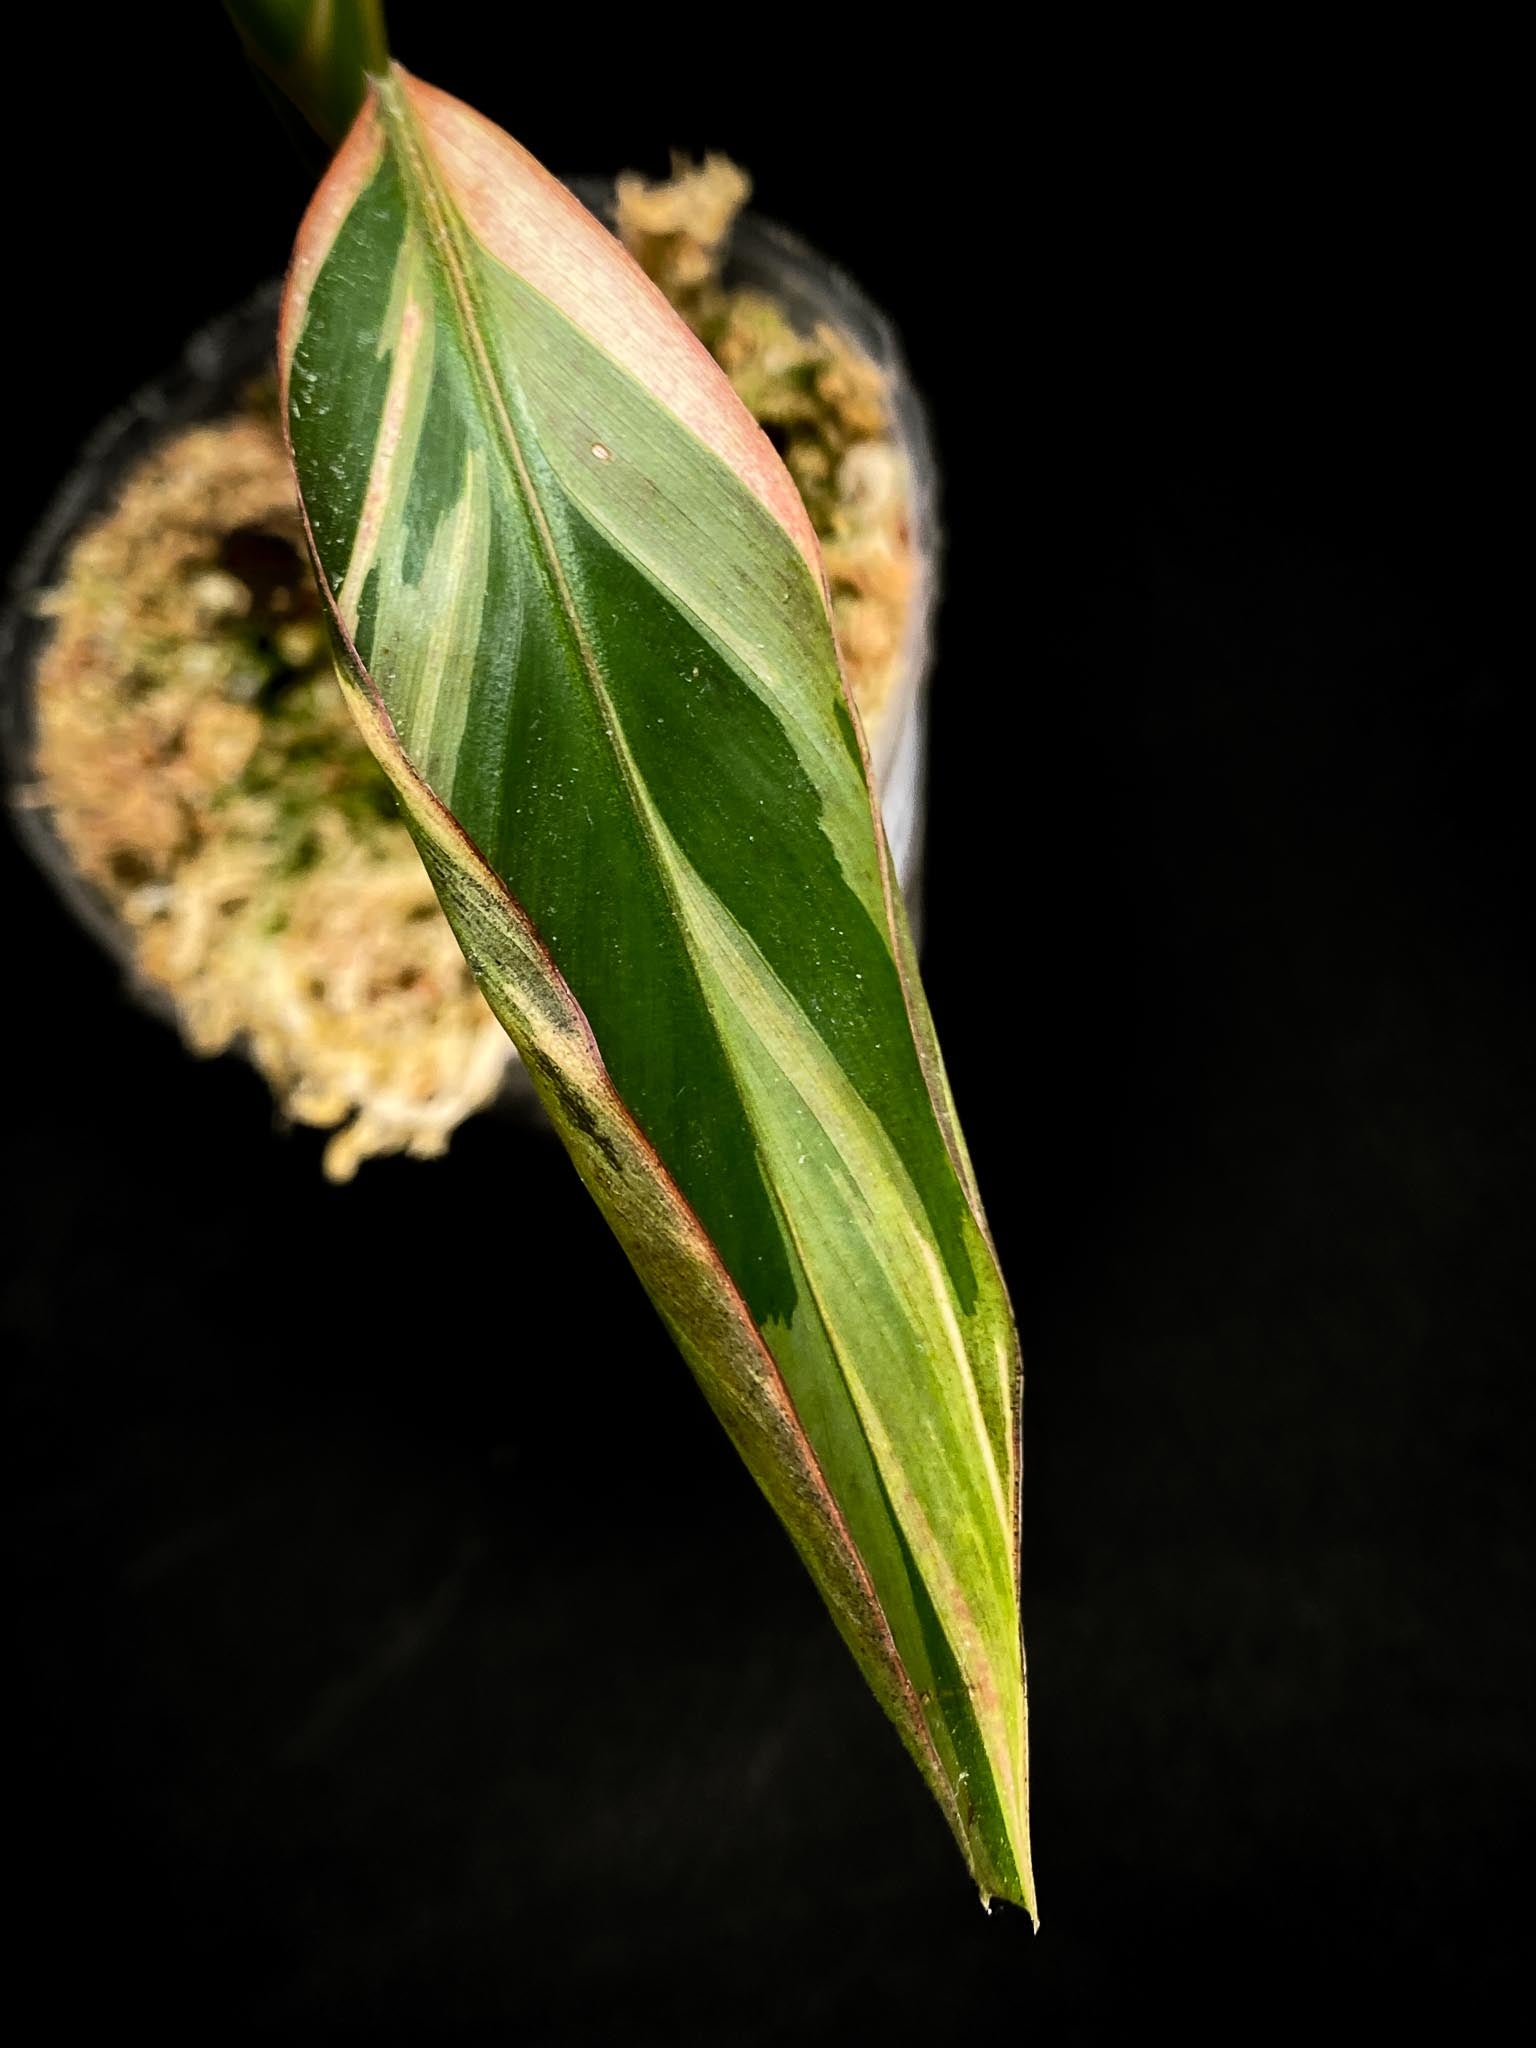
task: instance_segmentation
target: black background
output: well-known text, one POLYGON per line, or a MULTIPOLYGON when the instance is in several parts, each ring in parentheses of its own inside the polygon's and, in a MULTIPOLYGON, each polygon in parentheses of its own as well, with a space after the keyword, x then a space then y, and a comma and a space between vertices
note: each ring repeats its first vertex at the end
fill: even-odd
MULTIPOLYGON (((846 263, 898 322, 933 414, 947 480, 948 588, 934 705, 926 976, 1025 1337, 1026 1571, 1041 1929, 979 1910, 943 1827, 550 1138, 486 1116, 434 1167, 386 1162, 326 1188, 315 1133, 275 1133, 264 1088, 238 1063, 188 1061, 7 845, 6 1343, 14 1482, 9 1855, 22 1886, 12 1995, 43 1995, 56 2024, 139 2012, 170 2032, 661 2042, 1120 2038, 1134 2020, 1252 2034, 1296 2003, 1321 2022, 1478 2017, 1517 1978, 1529 1849, 1532 986, 1527 918, 1529 582, 1515 527, 1530 461, 1516 440, 1514 146, 1498 48, 1285 46, 1005 48, 957 15, 909 31, 790 19, 618 28, 400 0, 396 47, 563 169, 663 166, 667 144, 725 146, 757 171, 760 204, 846 263)), ((13 553, 81 438, 207 317, 280 267, 305 189, 213 8, 44 21, 10 77, 12 284, 4 542, 13 553)))

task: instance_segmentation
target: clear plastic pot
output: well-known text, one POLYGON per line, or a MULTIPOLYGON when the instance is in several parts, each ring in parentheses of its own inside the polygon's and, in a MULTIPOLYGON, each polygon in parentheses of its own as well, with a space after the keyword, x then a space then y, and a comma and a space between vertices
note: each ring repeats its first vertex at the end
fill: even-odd
MULTIPOLYGON (((243 388, 271 365, 280 285, 264 284, 246 303, 210 323, 190 341, 179 363, 105 420, 92 436, 11 574, 0 622, 0 733, 10 805, 18 834, 74 915, 131 972, 133 939, 105 897, 78 873, 36 791, 36 675, 52 624, 36 611, 37 598, 60 582, 75 535, 112 506, 129 475, 158 444, 179 430, 224 418, 236 409, 243 388)), ((893 857, 915 919, 918 913, 924 798, 926 699, 938 589, 937 471, 923 409, 907 375, 894 329, 851 280, 788 231, 749 212, 736 225, 725 281, 766 290, 806 330, 823 321, 845 332, 878 366, 888 381, 899 443, 909 471, 911 532, 916 569, 907 613, 900 672, 871 745, 893 857)), ((611 218, 612 187, 609 181, 578 177, 570 184, 593 211, 611 218)), ((170 1019, 174 1009, 165 991, 134 977, 134 994, 151 1009, 170 1019)), ((516 1062, 509 1068, 507 1092, 513 1100, 533 1096, 516 1062)))

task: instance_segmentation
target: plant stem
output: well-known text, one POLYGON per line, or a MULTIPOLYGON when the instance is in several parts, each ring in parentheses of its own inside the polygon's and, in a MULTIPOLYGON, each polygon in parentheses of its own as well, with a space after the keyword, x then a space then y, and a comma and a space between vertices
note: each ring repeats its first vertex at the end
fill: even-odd
POLYGON ((368 77, 386 69, 389 59, 382 0, 224 0, 225 7, 241 36, 249 57, 282 91, 327 144, 335 148, 349 129, 363 98, 368 77))

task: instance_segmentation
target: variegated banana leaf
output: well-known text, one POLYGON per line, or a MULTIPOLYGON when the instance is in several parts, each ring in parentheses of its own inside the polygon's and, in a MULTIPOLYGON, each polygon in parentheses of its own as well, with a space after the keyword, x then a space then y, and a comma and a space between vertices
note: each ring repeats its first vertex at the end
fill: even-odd
POLYGON ((948 1093, 876 810, 861 735, 839 672, 816 541, 787 473, 712 361, 607 232, 513 141, 469 108, 395 69, 378 82, 302 225, 284 303, 280 352, 296 472, 350 704, 397 793, 450 921, 575 1162, 724 1424, 793 1537, 854 1653, 943 1807, 983 1892, 1033 1907, 1027 1840, 1025 1702, 1018 1591, 1018 1359, 1010 1313, 948 1093))

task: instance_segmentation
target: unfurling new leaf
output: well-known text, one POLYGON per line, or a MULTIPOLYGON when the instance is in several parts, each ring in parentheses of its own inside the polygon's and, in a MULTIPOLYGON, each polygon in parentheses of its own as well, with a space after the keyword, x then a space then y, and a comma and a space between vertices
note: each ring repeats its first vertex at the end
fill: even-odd
POLYGON ((324 141, 334 147, 345 135, 357 113, 367 87, 368 74, 382 70, 388 61, 381 0, 225 0, 225 8, 238 30, 250 59, 277 85, 324 141))
POLYGON ((395 69, 379 81, 303 223, 285 300, 280 351, 296 473, 352 709, 394 785, 452 925, 580 1171, 741 1453, 787 1526, 858 1660, 944 1808, 983 1891, 1032 1907, 1017 1551, 1019 1374, 1014 1330, 929 1022, 831 633, 817 543, 787 473, 712 361, 604 229, 510 139, 468 108, 395 69))

